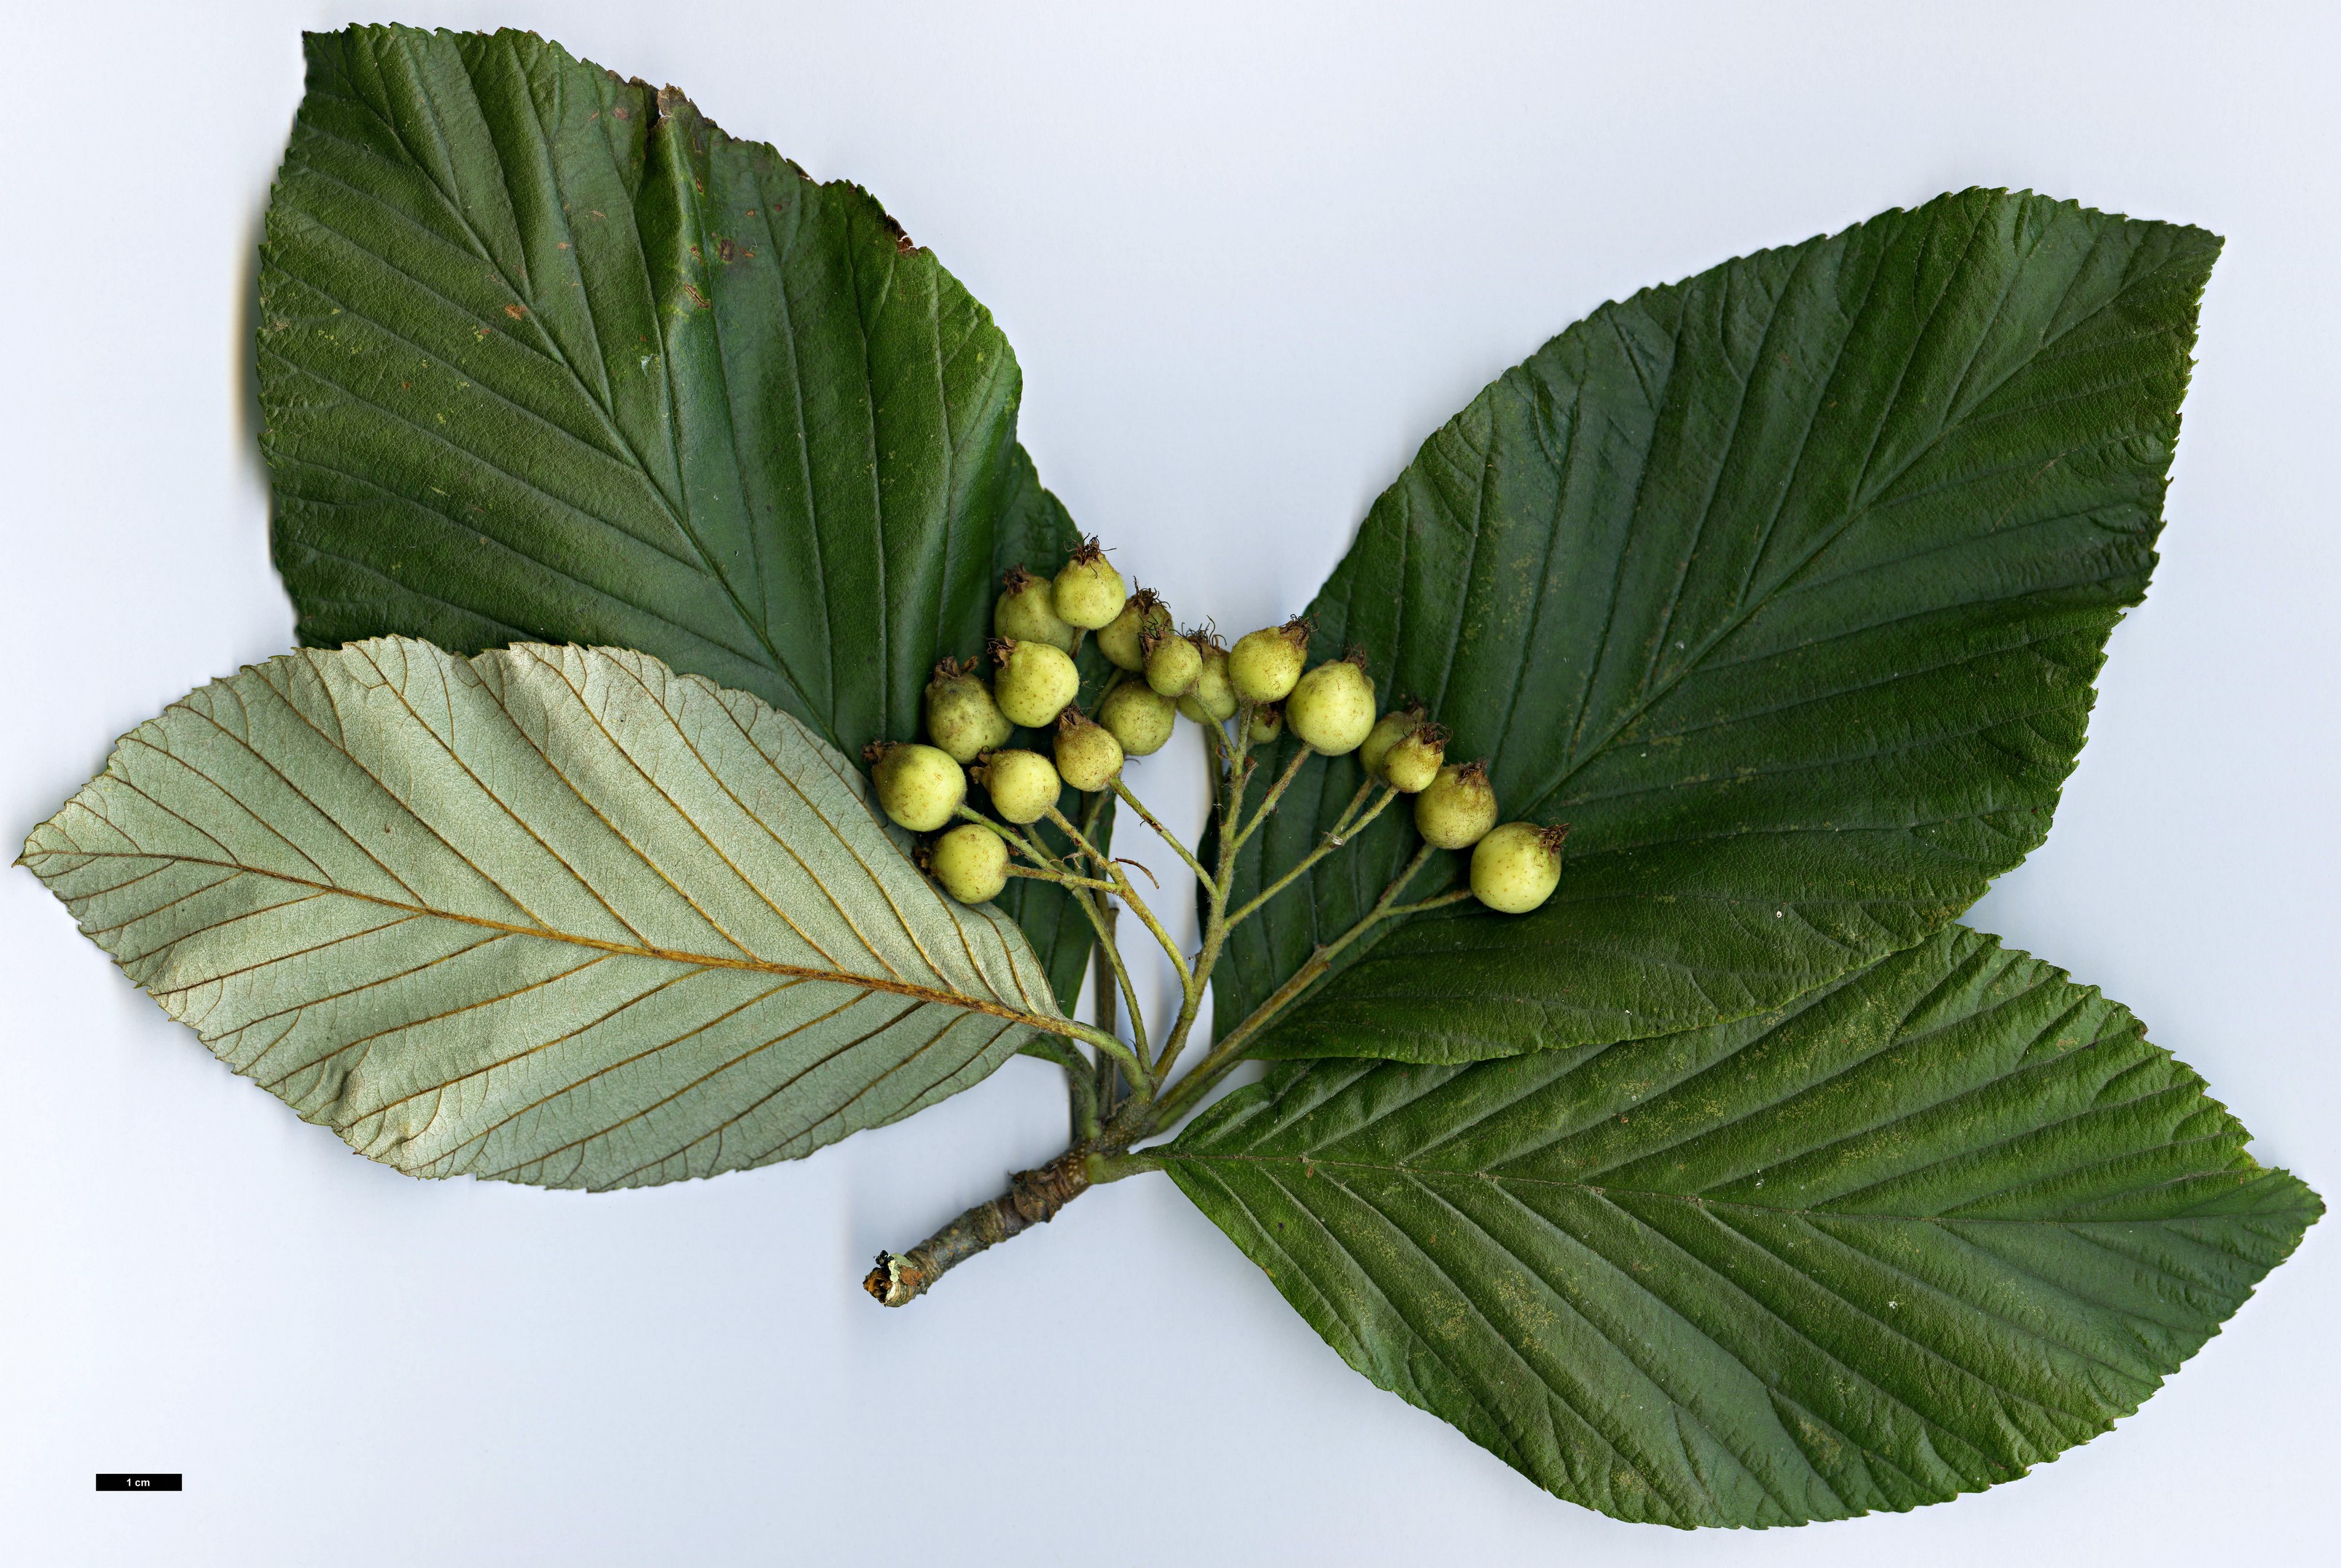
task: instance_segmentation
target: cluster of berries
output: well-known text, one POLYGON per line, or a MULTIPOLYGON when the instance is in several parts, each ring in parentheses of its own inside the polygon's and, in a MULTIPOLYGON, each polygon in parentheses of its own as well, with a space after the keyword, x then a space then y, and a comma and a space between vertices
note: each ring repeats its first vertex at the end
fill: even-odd
MULTIPOLYGON (((1311 624, 1302 617, 1248 634, 1229 649, 1208 629, 1180 632, 1158 595, 1142 587, 1131 593, 1093 539, 1085 541, 1052 580, 1012 569, 995 604, 989 677, 973 662, 941 661, 923 695, 929 744, 874 743, 867 751, 882 810, 910 832, 937 833, 960 813, 971 776, 983 787, 1001 819, 1022 827, 1053 813, 1064 784, 1087 794, 1112 788, 1127 757, 1151 755, 1170 741, 1178 715, 1211 725, 1242 715, 1253 747, 1275 742, 1287 728, 1309 750, 1330 756, 1357 753, 1368 776, 1413 798, 1414 824, 1426 843, 1442 850, 1472 850, 1470 888, 1482 904, 1506 914, 1539 908, 1558 886, 1566 825, 1502 823, 1484 762, 1446 763, 1447 731, 1413 703, 1380 715, 1361 651, 1308 668, 1311 624), (1081 679, 1072 655, 1091 631, 1103 655, 1122 672, 1090 716, 1075 704, 1081 679), (1051 755, 1004 746, 1017 726, 1055 732, 1051 755)), ((929 871, 953 897, 972 904, 997 896, 1008 881, 1009 845, 983 824, 969 821, 941 834, 925 856, 929 871)))

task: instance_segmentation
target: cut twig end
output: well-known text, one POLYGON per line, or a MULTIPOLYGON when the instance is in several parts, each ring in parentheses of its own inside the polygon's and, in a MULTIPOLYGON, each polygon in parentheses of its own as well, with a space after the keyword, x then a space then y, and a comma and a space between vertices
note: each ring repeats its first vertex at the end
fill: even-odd
POLYGON ((903 1307, 925 1291, 928 1282, 924 1273, 911 1259, 882 1251, 877 1256, 875 1267, 865 1276, 862 1285, 881 1304, 890 1307, 903 1307))

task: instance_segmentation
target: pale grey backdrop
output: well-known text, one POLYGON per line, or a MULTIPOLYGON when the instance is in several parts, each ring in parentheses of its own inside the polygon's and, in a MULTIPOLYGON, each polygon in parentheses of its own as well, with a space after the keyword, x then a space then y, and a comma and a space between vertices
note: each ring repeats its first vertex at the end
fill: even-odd
MULTIPOLYGON (((2336 1026, 2336 453, 2341 446, 2339 13, 2326 5, 1093 5, 496 3, 396 6, 406 21, 533 27, 620 71, 682 85, 724 126, 869 186, 997 313, 1025 367, 1024 434, 1049 484, 1185 614, 1238 631, 1301 605, 1414 445, 1487 380, 1601 300, 1971 183, 2021 185, 2223 232, 2153 597, 2117 634, 2091 738, 2049 843, 1971 918, 2128 1003, 2260 1134, 2256 1153, 2341 1195, 2336 1026)), ((364 1162, 221 1066, 125 982, 24 872, 0 881, 0 1557, 24 1564, 717 1563, 915 1557, 938 1563, 2302 1563, 2328 1537, 2341 1370, 2331 1326, 2341 1239, 2329 1221, 2169 1389, 2117 1431, 2021 1482, 1947 1508, 1756 1536, 1625 1527, 1559 1503, 1345 1368, 1232 1248, 1159 1178, 1099 1193, 903 1313, 882 1313, 853 1288, 859 1269, 1059 1144, 1063 1122, 1051 1071, 1023 1061, 946 1107, 792 1166, 621 1196, 413 1181, 364 1162), (95 1470, 183 1469, 181 1496, 95 1495, 95 1470)), ((264 489, 249 428, 245 309, 257 214, 301 87, 298 30, 346 19, 338 5, 5 2, 11 144, 1 176, 0 834, 13 843, 102 764, 111 739, 191 686, 285 646, 290 612, 266 563, 264 489)), ((1197 809, 1197 758, 1175 749, 1138 770, 1148 794, 1197 809)))

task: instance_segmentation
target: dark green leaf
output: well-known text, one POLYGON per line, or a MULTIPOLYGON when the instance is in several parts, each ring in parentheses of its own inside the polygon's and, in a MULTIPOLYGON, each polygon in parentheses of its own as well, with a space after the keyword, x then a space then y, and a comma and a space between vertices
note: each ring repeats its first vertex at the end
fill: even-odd
MULTIPOLYGON (((269 209, 262 254, 259 365, 275 510, 274 552, 309 644, 403 633, 466 653, 523 640, 629 646, 764 698, 851 755, 871 738, 911 738, 931 664, 981 647, 1000 569, 1020 562, 1051 570, 1074 542, 1064 511, 1040 487, 1014 437, 1021 372, 989 314, 858 186, 816 182, 769 147, 728 137, 679 94, 626 82, 532 35, 363 27, 308 37, 309 85, 269 209)), ((1071 930, 1051 972, 1078 973, 1089 938, 1071 930)), ((1059 929, 1052 907, 1027 897, 1036 931, 1059 929)))
MULTIPOLYGON (((1399 925, 1265 1044, 1269 1054, 1348 1052, 1442 1061, 1659 1034, 1763 1010, 1940 928, 2039 842, 2081 743, 2107 634, 2147 584, 2202 287, 2219 242, 2199 230, 2123 219, 2033 196, 1972 190, 1604 306, 1498 381, 1435 435, 1370 512, 1357 543, 1313 605, 1322 653, 1363 644, 1385 694, 1420 696, 1456 733, 1450 758, 1489 757, 1506 817, 1575 824, 1560 893, 1533 917, 1439 916, 1399 925)), ((1216 981, 1224 1031, 1376 897, 1416 842, 1398 810, 1237 934, 1216 981)), ((1298 860, 1350 796, 1360 774, 1350 761, 1312 765, 1245 861, 1248 886, 1298 860)))
POLYGON ((1170 1173, 1354 1368, 1462 1431, 1556 1494, 1624 1519, 1691 1525, 1771 1525, 1917 1506, 2006 1481, 2110 1427, 2211 1336, 2323 1210, 2303 1183, 2247 1157, 2246 1131, 2117 1004, 1988 938, 1956 926, 1773 1014, 1652 1039, 1453 1067, 1359 1062, 1289 1063, 1214 1106, 1162 1154, 1170 1173))

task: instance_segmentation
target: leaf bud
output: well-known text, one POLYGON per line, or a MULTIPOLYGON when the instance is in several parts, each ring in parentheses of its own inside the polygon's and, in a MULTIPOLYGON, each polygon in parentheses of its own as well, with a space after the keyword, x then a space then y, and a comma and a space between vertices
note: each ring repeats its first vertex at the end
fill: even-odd
POLYGON ((1077 645, 1081 632, 1058 615, 1053 607, 1053 585, 1020 566, 1011 568, 1003 580, 1003 590, 995 604, 992 630, 996 637, 1020 642, 1035 642, 1051 645, 1070 654, 1077 645))
POLYGON ((1497 823, 1498 803, 1483 760, 1464 764, 1442 766, 1430 784, 1414 796, 1414 816, 1417 828, 1426 842, 1439 849, 1458 850, 1469 847, 1483 838, 1497 823))
POLYGON ((1285 719, 1295 736, 1312 750, 1327 755, 1340 755, 1359 749, 1375 724, 1375 694, 1372 682, 1362 668, 1363 654, 1353 653, 1350 657, 1320 665, 1302 676, 1284 702, 1285 719))
POLYGON ((1159 633, 1145 640, 1144 670, 1147 684, 1155 693, 1174 700, 1190 692, 1202 674, 1204 654, 1189 637, 1159 633))
POLYGON ((1098 722, 1113 735, 1128 756, 1146 756, 1158 751, 1169 741, 1175 727, 1177 711, 1173 701, 1143 683, 1125 682, 1108 693, 1100 705, 1098 722))
POLYGON ((900 826, 913 832, 931 832, 946 824, 965 798, 966 774, 957 761, 936 747, 916 744, 873 744, 863 754, 871 764, 879 803, 885 814, 900 826))
POLYGON ((1057 617, 1074 627, 1095 630, 1110 624, 1125 606, 1130 594, 1121 575, 1107 561, 1094 536, 1084 539, 1055 577, 1051 592, 1051 605, 1057 617))
POLYGON ((1097 633, 1097 647, 1114 666, 1135 674, 1143 671, 1145 656, 1144 639, 1150 634, 1170 634, 1173 629, 1170 611, 1151 590, 1140 587, 1130 595, 1119 615, 1097 633))
POLYGON ((929 739, 963 765, 971 762, 982 752, 1005 744, 1013 729, 995 703, 989 683, 976 673, 973 660, 965 664, 948 657, 937 663, 922 700, 929 739))
POLYGON ((1125 758, 1122 745, 1111 732, 1090 719, 1076 707, 1067 707, 1059 719, 1054 745, 1055 766, 1062 781, 1078 791, 1092 794, 1108 788, 1121 771, 1125 758))
POLYGON ((1296 617, 1279 627, 1265 628, 1247 634, 1235 644, 1229 655, 1229 679, 1240 700, 1255 704, 1286 699, 1302 677, 1312 625, 1306 617, 1296 617))
POLYGON ((1184 634, 1193 643, 1201 658, 1201 668, 1193 688, 1178 700, 1178 712, 1200 724, 1219 724, 1234 714, 1239 703, 1227 677, 1227 653, 1209 632, 1198 631, 1184 634))
POLYGON ((1009 850, 1000 834, 981 824, 964 823, 940 836, 928 853, 927 864, 931 874, 951 897, 965 904, 979 904, 996 897, 1006 885, 1009 850))
POLYGON ((1500 914, 1526 914, 1542 905, 1558 887, 1562 864, 1561 846, 1570 829, 1568 824, 1545 826, 1527 822, 1512 822, 1498 826, 1481 837, 1472 851, 1469 877, 1472 893, 1483 905, 1500 914))
POLYGON ((1029 750, 1010 749, 989 753, 971 774, 985 789, 997 814, 1009 823, 1025 826, 1041 818, 1060 800, 1061 778, 1051 758, 1029 750))
POLYGON ((993 681, 993 696, 999 709, 1012 724, 1041 729, 1051 724, 1079 693, 1079 673, 1071 658, 1063 651, 1045 642, 995 640, 991 652, 998 669, 993 681))
POLYGON ((1449 734, 1444 725, 1428 723, 1414 729, 1391 746, 1382 761, 1381 780, 1401 793, 1417 794, 1430 786, 1441 771, 1449 734))

